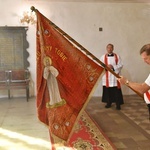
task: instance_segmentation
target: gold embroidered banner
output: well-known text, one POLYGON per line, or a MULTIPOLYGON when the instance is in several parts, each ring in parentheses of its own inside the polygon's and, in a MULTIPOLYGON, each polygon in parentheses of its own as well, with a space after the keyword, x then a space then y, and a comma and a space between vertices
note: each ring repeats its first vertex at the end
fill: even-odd
POLYGON ((56 136, 65 141, 67 141, 71 134, 73 128, 78 118, 80 113, 87 103, 90 98, 92 92, 102 73, 104 69, 99 65, 93 61, 83 53, 68 40, 60 33, 53 26, 48 19, 44 16, 36 9, 37 21, 37 30, 36 34, 37 40, 37 102, 38 118, 44 123, 49 126, 49 130, 51 134, 56 136))

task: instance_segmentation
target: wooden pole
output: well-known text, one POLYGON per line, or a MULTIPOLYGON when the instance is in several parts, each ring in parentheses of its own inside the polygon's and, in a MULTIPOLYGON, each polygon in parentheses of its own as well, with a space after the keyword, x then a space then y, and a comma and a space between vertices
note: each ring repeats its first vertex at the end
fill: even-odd
MULTIPOLYGON (((59 32, 70 41, 73 43, 83 51, 87 54, 86 55, 90 56, 93 60, 97 62, 104 68, 110 72, 117 78, 121 78, 121 77, 108 67, 91 53, 76 41, 61 29, 57 26, 51 21, 48 19, 51 25, 59 32)), ((127 86, 131 89, 141 97, 143 98, 143 95, 137 91, 136 91, 132 88, 129 86, 127 86)), ((32 11, 37 12, 38 10, 34 8, 36 7, 32 6, 31 9, 32 11)))

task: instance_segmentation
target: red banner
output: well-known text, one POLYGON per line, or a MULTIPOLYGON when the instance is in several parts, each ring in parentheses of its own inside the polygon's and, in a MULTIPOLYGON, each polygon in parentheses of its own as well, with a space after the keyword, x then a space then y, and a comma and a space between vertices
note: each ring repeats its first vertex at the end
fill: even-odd
POLYGON ((37 31, 36 35, 37 37, 37 102, 38 116, 40 120, 44 123, 49 126, 50 133, 63 140, 67 141, 70 135, 74 125, 81 111, 87 103, 90 97, 92 91, 98 80, 100 76, 103 71, 103 68, 92 60, 79 50, 60 33, 53 26, 47 18, 42 15, 39 11, 36 11, 37 17, 37 31))

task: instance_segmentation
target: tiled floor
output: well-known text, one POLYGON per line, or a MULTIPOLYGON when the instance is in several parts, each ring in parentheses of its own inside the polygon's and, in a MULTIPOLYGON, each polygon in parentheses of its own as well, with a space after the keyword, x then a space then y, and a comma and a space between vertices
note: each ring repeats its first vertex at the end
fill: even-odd
POLYGON ((132 96, 124 96, 124 99, 125 103, 120 111, 115 109, 115 103, 111 108, 107 109, 105 107, 105 103, 102 103, 100 98, 92 98, 88 104, 88 105, 86 109, 87 111, 90 115, 99 125, 104 132, 117 148, 117 150, 150 150, 150 125, 148 109, 146 104, 145 103, 139 96, 134 95, 132 96))
POLYGON ((39 122, 36 116, 35 98, 30 98, 28 103, 27 101, 26 103, 26 98, 19 98, 5 99, 1 98, 0 101, 0 150, 49 150, 50 145, 49 138, 48 130, 46 126, 39 122))
MULTIPOLYGON (((95 97, 91 99, 86 108, 87 111, 92 118, 97 122, 100 127, 112 142, 116 146, 117 150, 150 150, 150 122, 148 119, 148 112, 146 104, 137 96, 124 96, 125 103, 120 111, 115 110, 115 105, 108 109, 104 108, 105 104, 101 102, 100 98, 95 97)), ((0 150, 49 150, 50 145, 49 138, 48 130, 46 126, 38 121, 36 114, 36 109, 35 98, 30 98, 28 103, 25 98, 14 98, 10 99, 4 98, 0 98, 0 150)))

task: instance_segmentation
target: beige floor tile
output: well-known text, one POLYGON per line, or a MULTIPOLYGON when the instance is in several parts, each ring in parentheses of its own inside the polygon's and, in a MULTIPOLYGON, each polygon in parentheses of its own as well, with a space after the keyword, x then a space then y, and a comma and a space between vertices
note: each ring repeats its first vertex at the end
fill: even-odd
POLYGON ((30 98, 29 103, 28 101, 27 103, 25 98, 14 98, 10 100, 5 98, 5 102, 3 99, 0 99, 0 115, 1 113, 0 120, 0 150, 49 150, 50 145, 48 128, 37 119, 35 103, 35 98, 30 98))

